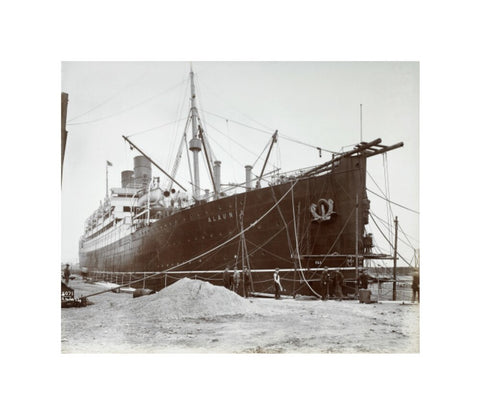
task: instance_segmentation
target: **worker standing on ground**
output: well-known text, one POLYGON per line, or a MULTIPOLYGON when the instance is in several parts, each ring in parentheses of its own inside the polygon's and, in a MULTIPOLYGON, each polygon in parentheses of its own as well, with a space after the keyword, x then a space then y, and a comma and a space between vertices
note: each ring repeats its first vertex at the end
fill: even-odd
POLYGON ((280 299, 280 292, 284 290, 283 289, 281 285, 279 273, 279 268, 276 268, 273 276, 274 280, 275 295, 275 299, 280 299))
POLYGON ((63 273, 66 285, 68 285, 69 284, 70 274, 69 264, 67 263, 63 273))
POLYGON ((233 291, 238 294, 238 290, 240 281, 240 274, 237 268, 237 266, 234 267, 233 280, 233 291))
POLYGON ((365 270, 362 270, 360 276, 360 289, 368 289, 368 275, 365 270))
POLYGON ((224 271, 223 276, 224 283, 224 287, 228 289, 231 289, 231 283, 232 285, 231 278, 232 278, 229 269, 229 267, 227 266, 224 271))
POLYGON ((418 304, 420 301, 420 294, 419 277, 419 273, 420 272, 416 271, 413 273, 412 290, 412 303, 414 303, 416 299, 417 296, 418 298, 418 304))
POLYGON ((322 299, 323 300, 327 300, 326 299, 328 295, 328 291, 330 275, 328 268, 326 266, 320 278, 320 292, 322 299))
POLYGON ((342 300, 343 298, 343 286, 344 278, 342 273, 336 270, 334 278, 335 286, 335 295, 337 299, 342 300))
POLYGON ((250 294, 251 278, 250 270, 245 266, 243 270, 244 286, 244 295, 247 299, 248 298, 250 294))

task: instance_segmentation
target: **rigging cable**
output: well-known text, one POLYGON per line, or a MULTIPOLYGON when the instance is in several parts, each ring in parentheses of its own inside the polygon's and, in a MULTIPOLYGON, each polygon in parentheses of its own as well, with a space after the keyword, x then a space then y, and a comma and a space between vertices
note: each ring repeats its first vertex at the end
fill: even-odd
MULTIPOLYGON (((394 247, 391 243, 378 225, 372 214, 370 214, 370 216, 378 229, 382 235, 386 240, 389 244, 392 249, 394 249, 394 247)), ((397 251, 397 255, 408 265, 412 268, 413 268, 405 258, 397 251)))
POLYGON ((421 213, 417 211, 402 205, 384 197, 371 190, 368 188, 367 187, 367 191, 388 202, 407 210, 417 214, 419 214, 421 213))
MULTIPOLYGON (((207 85, 207 89, 219 98, 220 101, 224 104, 231 107, 234 111, 238 112, 241 115, 259 125, 264 128, 271 130, 274 130, 274 128, 270 128, 270 127, 265 125, 254 119, 250 116, 244 113, 230 103, 226 102, 225 99, 220 96, 214 89, 207 85)), ((201 86, 205 86, 204 82, 200 81, 201 86)))
MULTIPOLYGON (((232 145, 232 140, 230 136, 230 129, 228 120, 224 120, 226 121, 227 137, 228 137, 229 154, 233 154, 232 145)), ((234 182, 235 182, 239 181, 237 180, 236 169, 233 169, 233 174, 234 182)), ((233 159, 237 160, 236 158, 233 159)))
MULTIPOLYGON (((168 160, 169 160, 166 171, 172 171, 172 162, 174 166, 177 162, 177 158, 173 159, 172 155, 175 147, 176 138, 179 131, 180 123, 178 123, 171 137, 171 144, 169 152, 168 160)), ((185 104, 188 100, 188 82, 185 82, 185 86, 184 90, 183 95, 181 95, 179 100, 176 112, 176 118, 179 118, 184 111, 185 104)), ((180 138, 180 147, 184 146, 180 138)), ((189 116, 190 111, 189 109, 187 117, 189 116)), ((178 151, 177 156, 178 158, 178 151)))
POLYGON ((407 241, 411 248, 415 251, 416 248, 414 247, 407 236, 407 235, 404 231, 400 224, 398 224, 399 227, 401 231, 405 237, 407 241))
POLYGON ((266 144, 262 151, 260 153, 257 158, 252 165, 252 168, 254 168, 257 162, 261 159, 263 160, 262 156, 265 151, 266 151, 270 144, 270 139, 266 144))
POLYGON ((299 248, 298 237, 296 223, 295 210, 294 201, 293 190, 293 186, 292 188, 291 194, 292 196, 291 198, 292 202, 292 206, 293 224, 295 237, 296 249, 297 257, 299 268, 302 278, 312 293, 319 298, 321 297, 310 285, 306 279, 302 269, 303 269, 301 261, 300 253, 299 248))
MULTIPOLYGON (((385 190, 386 198, 388 199, 390 198, 389 191, 388 169, 387 160, 387 155, 385 152, 383 155, 382 153, 383 165, 384 176, 385 186, 385 190)), ((392 246, 393 234, 391 226, 391 224, 393 221, 393 214, 391 209, 391 205, 389 204, 388 200, 386 200, 387 218, 389 225, 387 228, 389 236, 389 242, 390 246, 392 246)), ((392 249, 391 252, 392 254, 392 249)))
MULTIPOLYGON (((290 188, 280 198, 277 203, 272 206, 256 220, 249 225, 242 231, 234 235, 222 243, 198 255, 179 264, 175 265, 170 268, 160 272, 156 272, 151 275, 136 281, 136 282, 140 282, 151 278, 155 276, 163 274, 195 261, 221 248, 232 241, 239 237, 254 227, 276 208, 277 205, 291 192, 298 181, 295 181, 290 188)), ((131 283, 126 284, 114 287, 114 288, 91 294, 81 297, 85 298, 109 292, 116 289, 129 286, 131 283)), ((173 233, 171 231, 171 236, 173 233)))
POLYGON ((229 155, 230 158, 239 165, 243 167, 243 164, 239 161, 237 157, 234 157, 228 154, 231 154, 231 151, 230 153, 221 145, 220 145, 218 141, 214 139, 210 136, 209 139, 213 141, 217 147, 218 146, 223 152, 224 150, 225 154, 229 155))
POLYGON ((206 110, 203 110, 201 111, 217 117, 223 120, 228 119, 229 121, 234 123, 245 127, 254 130, 264 133, 269 134, 273 133, 271 131, 273 130, 266 130, 251 126, 248 125, 241 122, 237 121, 227 118, 224 116, 219 115, 206 110))
MULTIPOLYGON (((233 138, 228 136, 218 129, 211 124, 207 123, 209 126, 221 134, 229 138, 240 147, 251 154, 255 156, 257 156, 258 155, 243 145, 238 142, 233 138)), ((266 148, 270 143, 270 141, 268 141, 266 148)), ((274 164, 268 163, 272 165, 274 164)), ((258 160, 254 162, 256 162, 259 160, 257 159, 258 160)))
POLYGON ((117 112, 102 117, 87 121, 71 123, 67 123, 68 126, 79 125, 89 124, 94 123, 116 116, 134 109, 158 97, 167 93, 176 88, 185 82, 184 80, 179 83, 161 92, 142 101, 137 103, 117 112))
MULTIPOLYGON (((208 89, 214 93, 223 103, 227 103, 233 109, 241 115, 264 128, 268 130, 275 130, 275 128, 272 128, 254 119, 250 116, 246 114, 229 104, 215 92, 212 88, 208 87, 208 89)), ((290 141, 303 145, 319 150, 320 148, 311 144, 306 143, 285 134, 278 134, 278 136, 290 141)), ((257 128, 232 120, 232 122, 238 123, 238 124, 248 128, 255 129, 262 132, 268 132, 257 128)), ((334 154, 338 154, 338 152, 334 152, 329 150, 323 149, 325 151, 334 154)), ((210 112, 210 114, 223 118, 225 118, 221 116, 210 112)), ((203 80, 201 83, 203 86, 203 80)))
POLYGON ((134 133, 131 133, 125 136, 128 138, 146 133, 156 129, 159 129, 168 126, 172 124, 178 123, 187 119, 187 117, 183 117, 185 118, 181 118, 174 121, 171 121, 167 123, 157 126, 144 130, 139 131, 134 133))
POLYGON ((303 142, 297 139, 293 138, 281 133, 279 133, 279 137, 292 142, 312 148, 317 150, 321 150, 329 153, 337 155, 341 153, 337 152, 336 152, 322 148, 319 147, 305 142, 303 142))
MULTIPOLYGON (((190 117, 187 117, 187 121, 185 124, 184 130, 179 145, 176 158, 175 159, 173 166, 171 170, 171 177, 175 178, 176 176, 177 171, 179 167, 183 151, 184 140, 186 136, 186 132, 189 125, 190 119, 190 117)), ((170 191, 173 186, 173 181, 171 180, 170 179, 169 190, 170 191)), ((186 155, 188 160, 189 160, 188 155, 188 148, 187 151, 186 155)), ((190 173, 190 177, 192 180, 191 174, 191 170, 190 173)))
POLYGON ((206 137, 205 142, 208 152, 208 156, 212 163, 217 159, 210 145, 208 140, 210 136, 207 127, 205 119, 204 114, 201 108, 201 104, 203 101, 202 96, 202 92, 200 86, 198 82, 199 78, 197 74, 196 79, 197 81, 196 94, 198 97, 197 106, 198 114, 197 112, 199 125, 203 127, 204 137, 206 137))
POLYGON ((67 120, 67 124, 68 124, 72 121, 81 117, 89 113, 102 106, 111 100, 116 96, 126 89, 133 85, 139 80, 145 76, 147 72, 145 72, 140 76, 136 78, 133 81, 122 87, 113 94, 108 97, 107 99, 96 105, 90 109, 82 113, 67 120))
MULTIPOLYGON (((217 117, 221 119, 230 121, 244 127, 264 133, 270 134, 273 129, 269 130, 262 129, 248 125, 244 123, 234 120, 227 118, 224 116, 216 114, 206 110, 201 111, 217 117)), ((338 154, 340 153, 323 148, 318 147, 311 144, 306 143, 294 138, 288 136, 282 133, 278 133, 278 137, 303 145, 307 146, 311 148, 328 152, 332 154, 338 154)))
MULTIPOLYGON (((412 248, 414 251, 415 249, 415 248, 408 240, 407 238, 407 241, 404 240, 400 237, 398 237, 398 240, 402 242, 405 246, 412 248)), ((388 231, 388 222, 387 222, 379 217, 375 214, 371 212, 369 213, 371 214, 379 220, 384 226, 388 231)), ((369 231, 370 233, 372 232, 370 231, 369 231)))

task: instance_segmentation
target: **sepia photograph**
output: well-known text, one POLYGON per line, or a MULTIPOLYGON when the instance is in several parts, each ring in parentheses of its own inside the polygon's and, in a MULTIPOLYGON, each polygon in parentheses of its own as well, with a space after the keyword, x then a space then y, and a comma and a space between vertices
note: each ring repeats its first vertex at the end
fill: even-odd
POLYGON ((61 69, 61 206, 61 346, 61 353, 292 353, 301 354, 324 353, 420 353, 419 120, 419 61, 63 61, 61 69))
POLYGON ((174 2, 63 1, 31 2, 7 2, 2 8, 2 149, 4 196, 2 201, 4 245, 2 312, 3 412, 12 413, 46 412, 51 413, 306 413, 321 411, 366 413, 475 412, 476 381, 472 379, 478 365, 476 246, 478 206, 476 198, 479 73, 477 14, 472 2, 440 3, 365 1, 230 2, 181 0, 174 2))

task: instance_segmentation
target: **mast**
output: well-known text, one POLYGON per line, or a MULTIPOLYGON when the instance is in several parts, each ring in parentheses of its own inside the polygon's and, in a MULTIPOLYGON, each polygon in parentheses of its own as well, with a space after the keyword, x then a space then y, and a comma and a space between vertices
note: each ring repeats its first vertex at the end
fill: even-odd
POLYGON ((273 145, 277 142, 277 138, 278 130, 276 130, 273 135, 272 138, 271 142, 266 158, 259 177, 258 178, 257 184, 257 188, 260 188, 261 186, 261 180, 267 164, 273 145))
POLYGON ((190 76, 191 88, 191 106, 192 134, 192 138, 189 143, 189 148, 193 153, 194 175, 194 197, 197 201, 200 197, 200 186, 199 163, 199 153, 201 150, 202 145, 200 140, 197 138, 198 130, 197 118, 198 116, 196 105, 196 99, 193 68, 191 64, 190 76))
POLYGON ((360 104, 360 142, 363 142, 363 121, 362 108, 362 104, 360 104))
MULTIPOLYGON (((201 126, 200 125, 198 129, 199 133, 199 139, 201 143, 203 146, 205 153, 206 161, 214 190, 215 196, 217 199, 218 197, 217 186, 216 181, 214 175, 209 157, 207 148, 205 144, 205 138, 204 140, 203 130, 201 126)), ((219 170, 217 173, 219 174, 219 170)))

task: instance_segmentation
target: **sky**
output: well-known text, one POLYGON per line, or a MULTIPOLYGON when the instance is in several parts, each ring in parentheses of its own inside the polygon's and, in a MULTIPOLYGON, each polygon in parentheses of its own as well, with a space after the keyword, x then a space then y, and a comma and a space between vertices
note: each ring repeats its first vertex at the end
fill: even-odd
MULTIPOLYGON (((264 161, 259 156, 267 145, 273 132, 278 129, 280 138, 274 148, 266 172, 278 167, 285 171, 311 166, 327 161, 331 151, 347 150, 360 141, 370 141, 380 137, 386 146, 404 141, 404 147, 388 153, 387 157, 377 156, 368 159, 367 187, 378 194, 390 192, 390 200, 419 212, 419 62, 117 62, 62 62, 62 91, 69 94, 67 121, 68 137, 64 163, 61 204, 62 262, 78 262, 78 241, 83 232, 84 223, 106 194, 106 160, 113 164, 108 171, 109 188, 120 186, 121 171, 133 168, 133 157, 140 153, 131 150, 121 137, 126 135, 164 169, 171 172, 187 117, 190 91, 189 74, 191 63, 194 71, 198 107, 215 159, 222 161, 222 183, 244 182, 244 165, 254 165, 254 173, 259 174, 264 161), (323 148, 322 159, 312 146, 323 148), (285 138, 293 139, 309 145, 302 145, 285 138)), ((413 248, 419 248, 418 214, 394 205, 389 212, 385 201, 370 193, 371 209, 384 233, 389 233, 380 220, 390 221, 397 215, 400 224, 399 237, 399 252, 410 263, 413 257, 413 248)), ((191 188, 187 162, 184 151, 176 178, 185 188, 191 188)), ((391 253, 391 248, 371 220, 369 227, 381 252, 391 253)), ((208 172, 203 166, 200 182, 201 188, 211 188, 208 172)), ((165 177, 154 168, 153 174, 165 182, 165 177)))

